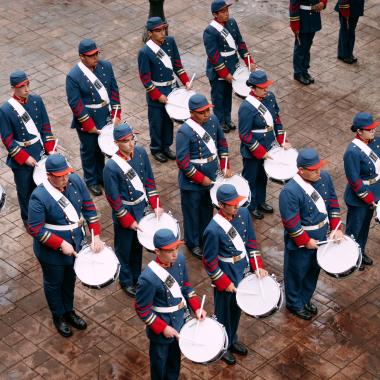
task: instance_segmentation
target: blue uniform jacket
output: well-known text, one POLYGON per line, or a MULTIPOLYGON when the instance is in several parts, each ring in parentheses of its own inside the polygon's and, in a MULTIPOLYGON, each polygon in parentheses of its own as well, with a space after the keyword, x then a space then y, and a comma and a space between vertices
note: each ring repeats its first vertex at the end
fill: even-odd
MULTIPOLYGON (((76 64, 70 71, 66 78, 66 93, 68 102, 73 114, 73 118, 71 128, 84 129, 91 129, 92 126, 96 126, 97 129, 100 129, 107 124, 107 118, 111 116, 109 110, 108 104, 101 108, 95 109, 86 108, 86 105, 97 104, 103 103, 98 92, 93 85, 76 64), (88 126, 90 119, 93 123, 88 126)), ((120 102, 119 91, 111 63, 105 60, 99 60, 94 72, 97 78, 100 80, 107 91, 110 101, 112 112, 120 111, 120 102)))
MULTIPOLYGON (((220 292, 228 287, 232 281, 236 287, 243 278, 244 271, 248 264, 245 258, 233 264, 224 262, 218 259, 218 255, 227 258, 239 255, 243 252, 237 250, 233 244, 230 238, 220 226, 212 219, 204 231, 203 263, 205 268, 213 283, 220 292)), ((262 260, 259 252, 257 248, 256 236, 250 215, 248 209, 244 208, 240 208, 237 213, 236 217, 230 222, 240 235, 245 245, 246 250, 248 254, 251 267, 254 271, 256 268, 252 253, 256 254, 259 267, 262 268, 262 260)))
POLYGON ((138 65, 140 78, 147 92, 147 101, 149 106, 164 107, 163 103, 158 102, 158 98, 163 94, 166 96, 171 92, 173 88, 178 87, 177 83, 167 86, 157 86, 151 81, 158 82, 167 82, 174 79, 174 73, 178 76, 183 84, 189 81, 189 79, 183 67, 178 49, 174 37, 168 35, 160 48, 170 57, 173 69, 167 68, 151 49, 146 44, 141 48, 138 55, 138 65))
POLYGON ((335 6, 335 11, 342 13, 342 16, 346 17, 346 15, 356 17, 363 16, 364 12, 364 0, 338 0, 335 6))
MULTIPOLYGON (((64 213, 59 205, 41 184, 32 193, 29 204, 28 224, 29 232, 34 238, 33 246, 35 254, 39 260, 49 264, 62 265, 73 265, 74 258, 65 255, 59 251, 59 247, 64 240, 73 245, 76 252, 80 252, 82 240, 84 236, 81 228, 74 229, 73 231, 58 231, 45 228, 45 223, 57 225, 65 225, 69 224, 64 213)), ((69 175, 69 181, 63 194, 72 204, 78 213, 81 213, 88 224, 90 229, 94 229, 95 235, 99 234, 100 230, 98 217, 95 206, 83 181, 77 174, 73 173, 69 175)))
MULTIPOLYGON (((351 206, 364 207, 374 201, 377 202, 380 198, 380 180, 373 184, 369 185, 365 185, 362 181, 376 178, 375 166, 367 155, 358 148, 355 144, 351 142, 348 147, 343 157, 345 173, 348 181, 344 195, 345 202, 351 206)), ((369 147, 380 157, 380 138, 376 137, 369 143, 369 147)))
POLYGON ((20 146, 16 141, 29 141, 37 136, 29 134, 25 126, 20 117, 14 109, 8 102, 4 102, 0 108, 0 132, 2 140, 8 152, 7 165, 12 168, 17 168, 24 163, 29 156, 32 156, 35 160, 39 161, 45 150, 47 154, 54 148, 54 138, 52 134, 50 123, 45 106, 40 96, 32 94, 29 94, 27 103, 22 105, 33 120, 41 136, 44 146, 38 141, 32 145, 25 147, 20 146))
MULTIPOLYGON (((279 201, 280 212, 285 231, 284 230, 285 243, 287 248, 293 250, 305 245, 311 238, 322 241, 326 239, 327 234, 329 230, 329 224, 327 224, 320 229, 306 232, 302 226, 308 226, 315 225, 325 220, 326 215, 319 212, 314 202, 298 184, 293 178, 284 186, 280 194, 279 201)), ((340 220, 340 209, 336 194, 331 177, 326 171, 321 171, 321 176, 319 180, 310 184, 318 191, 325 203, 331 230, 334 229, 340 220)))
POLYGON ((282 145, 284 134, 283 127, 279 115, 279 108, 274 95, 272 92, 268 92, 267 96, 262 99, 258 98, 261 102, 269 111, 273 117, 274 125, 274 130, 264 133, 257 133, 251 132, 257 129, 263 129, 267 127, 265 119, 253 105, 244 99, 239 108, 238 115, 239 136, 241 141, 240 150, 242 157, 247 158, 251 158, 253 157, 259 159, 263 158, 265 154, 272 146, 276 140, 282 145))
MULTIPOLYGON (((229 73, 233 74, 238 66, 239 60, 238 55, 236 54, 226 57, 222 57, 220 53, 223 52, 229 52, 233 51, 226 41, 222 36, 220 32, 208 24, 203 34, 203 40, 206 52, 208 58, 207 61, 206 74, 209 80, 214 80, 219 77, 225 78, 229 73)), ((235 19, 231 18, 223 25, 229 32, 235 41, 240 57, 248 63, 249 53, 246 44, 243 40, 239 28, 235 19)))
MULTIPOLYGON (((205 176, 209 177, 211 180, 215 180, 219 166, 218 159, 207 163, 201 164, 193 163, 189 160, 196 159, 204 159, 212 156, 204 141, 193 130, 186 122, 178 129, 176 137, 176 158, 179 169, 178 179, 180 188, 184 190, 190 190, 199 191, 207 188, 200 184, 205 176)), ((202 126, 208 133, 214 141, 217 149, 217 153, 220 159, 220 167, 224 168, 225 159, 228 157, 228 146, 222 129, 215 115, 211 115, 209 120, 202 126)))
POLYGON ((320 12, 309 10, 300 9, 300 5, 310 6, 318 4, 320 1, 324 2, 326 7, 327 0, 290 0, 289 6, 290 22, 292 30, 294 31, 298 30, 302 33, 313 33, 318 31, 322 28, 320 12))
MULTIPOLYGON (((179 332, 184 323, 185 312, 186 308, 183 308, 172 313, 160 313, 153 310, 151 306, 162 307, 177 306, 183 300, 180 298, 174 298, 168 288, 154 272, 147 266, 141 274, 138 280, 137 287, 135 307, 137 314, 147 326, 147 335, 150 340, 157 343, 171 343, 174 338, 166 338, 162 333, 167 325, 171 326, 179 332)), ((199 299, 195 293, 189 282, 185 258, 180 250, 176 262, 169 268, 165 268, 171 276, 173 276, 180 286, 183 295, 188 305, 195 312, 200 306, 199 299)))
MULTIPOLYGON (((128 228, 135 220, 139 222, 144 215, 144 210, 148 204, 144 201, 136 205, 126 205, 122 203, 123 200, 131 202, 136 201, 143 193, 133 188, 130 181, 117 164, 111 158, 106 164, 103 172, 105 193, 106 197, 112 208, 113 219, 115 223, 120 223, 122 227, 128 228)), ((133 154, 133 158, 127 161, 139 176, 144 186, 149 202, 153 209, 157 207, 158 192, 157 192, 153 173, 149 159, 145 150, 142 146, 136 145, 133 154)), ((122 158, 123 156, 119 151, 118 153, 122 158)))

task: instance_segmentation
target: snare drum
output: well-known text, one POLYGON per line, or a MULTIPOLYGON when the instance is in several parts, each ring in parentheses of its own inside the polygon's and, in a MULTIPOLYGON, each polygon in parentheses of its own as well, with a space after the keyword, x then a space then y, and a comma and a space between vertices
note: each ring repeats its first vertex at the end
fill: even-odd
POLYGON ((192 319, 185 323, 180 332, 179 345, 181 351, 184 356, 195 363, 202 363, 204 364, 213 362, 221 358, 228 348, 228 337, 224 326, 212 318, 206 317, 205 320, 199 322, 198 329, 197 326, 197 319, 192 319))
POLYGON ((324 245, 320 246, 317 251, 317 260, 320 267, 329 275, 336 278, 343 278, 358 270, 361 264, 362 258, 361 248, 352 237, 345 235, 343 239, 336 243, 330 242, 327 247, 324 245))
POLYGON ((168 96, 168 104, 165 105, 166 110, 170 118, 174 120, 182 122, 190 118, 190 111, 188 107, 189 100, 192 95, 196 94, 196 92, 192 90, 181 89, 177 88, 172 91, 168 96))
POLYGON ((250 73, 247 67, 241 66, 240 65, 235 71, 233 75, 234 80, 232 82, 232 86, 235 93, 237 95, 242 98, 246 98, 249 94, 251 90, 251 88, 246 85, 246 81, 248 80, 250 73))
POLYGON ((7 196, 6 195, 5 189, 0 185, 0 212, 4 210, 6 205, 7 196))
POLYGON ((249 187, 249 183, 239 174, 236 174, 229 178, 225 178, 222 176, 217 176, 213 186, 210 191, 211 200, 214 206, 219 207, 216 195, 218 189, 221 185, 225 184, 229 184, 233 185, 236 189, 239 195, 243 196, 246 198, 240 202, 239 207, 246 207, 250 204, 251 198, 251 192, 249 187))
POLYGON ((153 238, 156 231, 163 228, 167 228, 173 232, 175 236, 180 236, 180 229, 178 221, 170 213, 163 213, 158 220, 154 212, 146 215, 142 218, 138 224, 142 231, 137 230, 137 236, 140 243, 145 248, 150 251, 154 251, 155 248, 153 242, 153 238))
POLYGON ((38 160, 37 166, 34 167, 33 174, 33 179, 35 183, 37 186, 46 181, 47 181, 47 177, 45 163, 46 165, 47 156, 43 156, 39 162, 38 160))
POLYGON ((250 273, 239 283, 236 294, 237 305, 247 314, 256 318, 263 318, 271 315, 280 309, 283 301, 283 296, 280 284, 277 281, 274 275, 264 277, 260 279, 254 274, 250 273))
POLYGON ((264 160, 264 169, 269 179, 282 184, 293 178, 298 171, 297 164, 297 158, 298 154, 297 150, 292 148, 284 150, 284 148, 276 146, 269 150, 268 154, 273 159, 268 159, 264 160))
POLYGON ((101 252, 95 253, 92 251, 90 246, 85 246, 78 254, 74 264, 74 270, 79 280, 86 286, 90 288, 95 288, 99 289, 105 287, 115 281, 119 274, 120 264, 114 252, 110 247, 106 246, 104 248, 101 252))
POLYGON ((113 132, 114 128, 112 123, 106 125, 100 130, 100 134, 98 136, 98 143, 99 147, 103 153, 104 154, 109 157, 112 157, 118 150, 118 148, 114 141, 113 132))

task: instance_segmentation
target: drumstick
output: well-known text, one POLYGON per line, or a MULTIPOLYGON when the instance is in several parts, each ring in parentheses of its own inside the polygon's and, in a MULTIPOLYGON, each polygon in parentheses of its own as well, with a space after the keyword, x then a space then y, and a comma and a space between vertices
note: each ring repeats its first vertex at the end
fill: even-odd
POLYGON ((257 275, 258 277, 261 297, 264 299, 264 293, 261 282, 261 278, 259 270, 259 268, 256 255, 254 251, 253 250, 253 254, 256 268, 257 275))
POLYGON ((194 73, 189 83, 189 89, 190 89, 194 79, 196 75, 196 73, 194 73))
POLYGON ((117 108, 115 109, 115 113, 113 121, 113 127, 115 127, 115 124, 117 115, 118 106, 116 106, 117 108))
POLYGON ((335 239, 330 239, 323 241, 319 241, 315 244, 319 245, 322 245, 330 242, 344 240, 344 237, 337 239, 333 240, 335 239))
MULTIPOLYGON (((201 303, 200 311, 199 316, 203 315, 202 314, 205 301, 206 295, 203 295, 201 303)), ((201 320, 197 319, 197 323, 195 329, 193 339, 195 339, 199 325, 200 321, 201 320)))
POLYGON ((284 133, 283 144, 282 144, 284 151, 285 149, 284 145, 286 141, 286 136, 287 132, 285 131, 284 133))
POLYGON ((324 255, 327 249, 327 248, 333 239, 335 235, 335 234, 340 226, 342 222, 341 219, 338 224, 335 228, 332 233, 331 238, 325 245, 322 249, 321 254, 322 255, 324 255))
POLYGON ((179 335, 179 339, 187 340, 188 341, 194 344, 202 346, 203 346, 207 345, 191 338, 185 336, 179 335))
POLYGON ((254 295, 258 295, 259 293, 253 291, 245 290, 237 288, 237 292, 245 294, 254 295))
POLYGON ((91 229, 91 249, 94 250, 94 231, 95 230, 91 229))
POLYGON ((229 156, 226 156, 224 168, 224 178, 226 175, 227 169, 228 157, 229 156))
POLYGON ((55 141, 54 146, 52 152, 53 154, 55 152, 58 144, 58 137, 55 141))
POLYGON ((251 71, 251 62, 250 55, 248 52, 248 69, 250 73, 251 71))

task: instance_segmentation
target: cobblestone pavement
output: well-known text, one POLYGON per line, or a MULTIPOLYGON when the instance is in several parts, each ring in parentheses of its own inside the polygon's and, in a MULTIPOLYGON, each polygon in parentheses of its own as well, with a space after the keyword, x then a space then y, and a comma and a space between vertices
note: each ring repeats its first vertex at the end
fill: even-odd
MULTIPOLYGON (((145 379, 149 377, 148 346, 143 324, 136 316, 130 299, 114 284, 102 290, 89 290, 78 283, 76 289, 76 307, 89 323, 87 331, 76 331, 72 338, 64 339, 54 329, 43 293, 41 271, 32 251, 32 239, 25 233, 20 218, 11 172, 4 164, 5 150, 1 147, 1 184, 6 187, 9 201, 6 213, 0 220, 0 379, 145 379)), ((275 82, 273 87, 281 109, 281 115, 290 140, 295 147, 314 146, 327 161, 344 211, 342 193, 346 182, 342 165, 342 155, 352 136, 348 128, 355 112, 365 110, 380 117, 380 5, 378 0, 366 0, 366 16, 359 20, 356 53, 360 63, 350 66, 336 60, 338 18, 332 1, 323 13, 323 30, 317 34, 313 48, 311 73, 317 78, 314 85, 302 87, 292 80, 292 34, 288 27, 287 0, 236 0, 231 10, 259 66, 266 70, 275 82)), ((137 75, 137 52, 141 45, 142 28, 148 13, 148 0, 16 0, 0 0, 0 25, 2 32, 0 43, 0 93, 2 102, 9 94, 9 72, 17 68, 24 69, 30 74, 32 90, 43 96, 61 150, 80 173, 79 145, 76 134, 70 128, 71 112, 66 102, 64 86, 66 73, 77 60, 77 47, 79 40, 85 37, 94 38, 102 49, 102 56, 113 63, 121 92, 123 115, 140 133, 140 144, 148 145, 147 113, 144 90, 137 75)), ((315 298, 320 312, 312 322, 300 321, 283 309, 269 318, 258 320, 243 316, 240 326, 240 339, 250 347, 249 354, 231 368, 220 362, 208 365, 195 365, 184 358, 181 375, 182 379, 350 379, 380 379, 379 340, 380 305, 379 236, 380 226, 374 221, 371 227, 368 252, 376 264, 341 281, 321 274, 315 298)), ((210 17, 208 0, 183 1, 165 0, 165 8, 171 32, 176 38, 187 72, 196 74, 195 89, 209 96, 209 84, 204 74, 206 61, 202 40, 202 32, 210 17)), ((278 212, 279 185, 270 183, 268 200, 276 207, 276 213, 254 224, 267 267, 282 281, 283 245, 283 231, 278 212)), ((152 162, 163 204, 181 221, 180 204, 175 162, 162 165, 152 162)), ((210 282, 200 263, 186 252, 192 282, 199 294, 207 294, 206 309, 210 314, 213 309, 210 282)), ((104 238, 112 246, 113 232, 110 209, 104 197, 96 198, 96 205, 100 211, 104 238)), ((238 134, 234 132, 227 136, 232 154, 232 163, 235 171, 241 170, 238 134)), ((234 98, 234 121, 241 99, 234 98)), ((144 264, 153 257, 146 253, 144 264)))

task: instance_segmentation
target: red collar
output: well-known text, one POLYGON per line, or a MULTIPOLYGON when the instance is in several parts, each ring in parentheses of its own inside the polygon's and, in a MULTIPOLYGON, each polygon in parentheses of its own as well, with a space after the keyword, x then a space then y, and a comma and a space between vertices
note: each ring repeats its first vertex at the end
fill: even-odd
POLYGON ((122 158, 127 161, 132 159, 133 157, 133 155, 134 151, 132 151, 130 156, 127 156, 124 154, 119 150, 117 151, 117 155, 118 155, 122 158))
POLYGON ((371 141, 372 140, 366 140, 364 139, 357 133, 355 137, 361 141, 368 145, 371 141))
POLYGON ((25 105, 27 103, 28 99, 29 98, 21 98, 15 95, 13 95, 13 98, 17 100, 20 104, 25 105))
POLYGON ((250 95, 256 98, 260 101, 261 101, 265 98, 263 97, 261 97, 255 94, 253 90, 251 90, 250 95))
POLYGON ((219 212, 220 215, 224 217, 227 221, 231 222, 234 218, 233 217, 229 217, 223 213, 222 209, 220 209, 219 212))
POLYGON ((173 267, 172 266, 171 262, 170 264, 168 264, 162 263, 159 259, 157 255, 156 260, 156 262, 162 267, 166 269, 169 268, 173 267))

